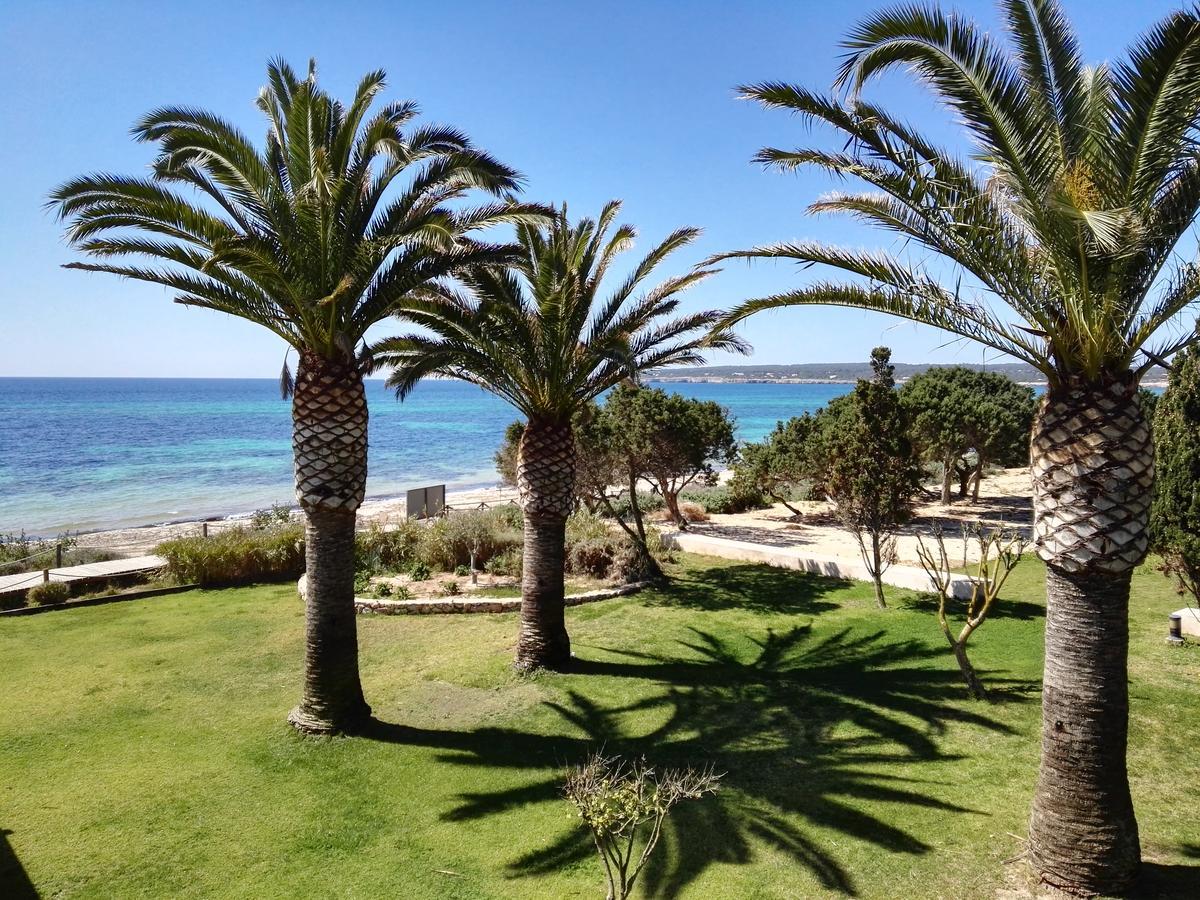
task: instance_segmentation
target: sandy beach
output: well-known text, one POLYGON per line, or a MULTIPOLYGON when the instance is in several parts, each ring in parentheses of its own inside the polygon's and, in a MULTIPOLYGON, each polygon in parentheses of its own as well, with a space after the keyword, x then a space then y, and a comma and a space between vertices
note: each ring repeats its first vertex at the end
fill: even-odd
MULTIPOLYGON (((206 523, 210 533, 246 524, 250 511, 206 522, 194 521, 90 532, 79 535, 78 546, 103 549, 124 555, 133 556, 147 553, 158 544, 168 539, 201 534, 206 523)), ((453 509, 474 509, 482 505, 495 506, 516 501, 515 488, 496 487, 447 492, 446 504, 453 509)), ((372 523, 383 523, 405 516, 405 499, 401 497, 367 499, 358 511, 358 522, 360 529, 372 523)))

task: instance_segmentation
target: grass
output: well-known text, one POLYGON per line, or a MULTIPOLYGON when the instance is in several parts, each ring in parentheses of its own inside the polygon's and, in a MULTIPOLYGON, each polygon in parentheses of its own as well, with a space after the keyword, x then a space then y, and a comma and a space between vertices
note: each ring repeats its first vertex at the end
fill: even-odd
MULTIPOLYGON (((26 877, 43 897, 227 897, 586 898, 602 896, 602 873, 559 790, 561 766, 600 746, 667 764, 713 762, 727 774, 718 796, 679 808, 641 890, 647 897, 766 898, 835 896, 985 898, 1012 884, 1036 771, 1042 618, 1040 566, 1027 562, 1013 575, 1008 601, 972 640, 973 657, 1000 701, 986 705, 968 700, 931 614, 912 595, 891 591, 892 610, 875 612, 869 587, 748 565, 685 556, 671 587, 568 611, 579 672, 519 679, 510 670, 516 615, 364 618, 359 621, 364 687, 381 723, 371 737, 302 740, 282 722, 298 693, 303 613, 291 585, 202 591, 0 622, 2 660, 0 884, 26 877)), ((1200 880, 1199 787, 1193 776, 1200 726, 1200 647, 1165 647, 1166 613, 1178 605, 1161 575, 1138 574, 1132 607, 1130 766, 1149 876, 1146 896, 1191 896, 1200 880)))

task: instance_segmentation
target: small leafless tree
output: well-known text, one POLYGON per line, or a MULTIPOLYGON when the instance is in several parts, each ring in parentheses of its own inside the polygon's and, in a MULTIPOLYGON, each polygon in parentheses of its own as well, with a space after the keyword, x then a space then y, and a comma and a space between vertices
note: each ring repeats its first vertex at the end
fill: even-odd
POLYGON ((658 842, 667 815, 677 803, 717 792, 719 777, 711 767, 700 769, 666 769, 658 772, 642 759, 632 762, 595 753, 583 764, 568 771, 563 794, 577 808, 580 818, 590 831, 605 869, 607 888, 606 900, 624 900, 631 895, 635 882, 658 842), (638 852, 639 832, 643 834, 638 852))
POLYGON ((946 606, 955 600, 953 586, 955 572, 941 526, 935 526, 931 548, 922 538, 918 537, 918 555, 937 592, 939 626, 951 647, 969 692, 977 699, 987 699, 987 693, 967 655, 967 641, 977 628, 983 624, 1009 575, 1019 562, 1029 542, 1017 532, 1003 528, 988 529, 976 522, 962 524, 962 571, 970 578, 972 591, 965 610, 965 619, 956 637, 953 632, 946 606), (971 546, 978 548, 978 561, 973 563, 969 559, 971 546))

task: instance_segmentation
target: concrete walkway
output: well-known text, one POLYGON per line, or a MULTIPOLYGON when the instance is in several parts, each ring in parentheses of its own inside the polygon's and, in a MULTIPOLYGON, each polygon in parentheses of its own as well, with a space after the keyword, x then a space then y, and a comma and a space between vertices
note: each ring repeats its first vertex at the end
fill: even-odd
POLYGON ((60 568, 51 568, 47 579, 42 570, 4 576, 0 576, 0 594, 26 590, 46 580, 57 582, 72 582, 84 580, 98 580, 147 572, 164 567, 167 561, 154 554, 136 557, 99 562, 60 568))
MULTIPOLYGON (((758 543, 713 536, 690 531, 664 533, 662 540, 665 545, 687 552, 735 560, 763 563, 782 568, 794 569, 837 578, 862 581, 871 581, 865 565, 859 558, 851 559, 843 557, 815 556, 798 546, 758 543)), ((882 579, 885 584, 917 591, 933 592, 935 588, 926 572, 917 566, 892 565, 884 573, 882 579)), ((965 599, 971 597, 972 581, 964 576, 953 576, 952 589, 955 597, 965 599)))

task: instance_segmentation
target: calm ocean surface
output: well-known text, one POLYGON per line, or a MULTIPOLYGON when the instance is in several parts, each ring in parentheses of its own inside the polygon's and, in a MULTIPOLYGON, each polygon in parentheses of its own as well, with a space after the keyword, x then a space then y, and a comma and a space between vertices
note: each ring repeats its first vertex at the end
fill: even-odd
MULTIPOLYGON (((269 379, 86 379, 0 378, 0 532, 19 531, 49 535, 65 530, 94 530, 243 513, 278 502, 293 505, 289 403, 279 398, 277 383, 269 379)), ((506 403, 472 386, 450 381, 426 381, 401 405, 379 380, 367 385, 370 413, 370 497, 392 496, 424 484, 444 483, 452 489, 492 486, 498 480, 491 460, 507 424, 518 416, 506 403)), ((669 384, 666 389, 723 404, 736 419, 740 440, 759 440, 780 420, 816 409, 849 389, 849 385, 669 384)))

